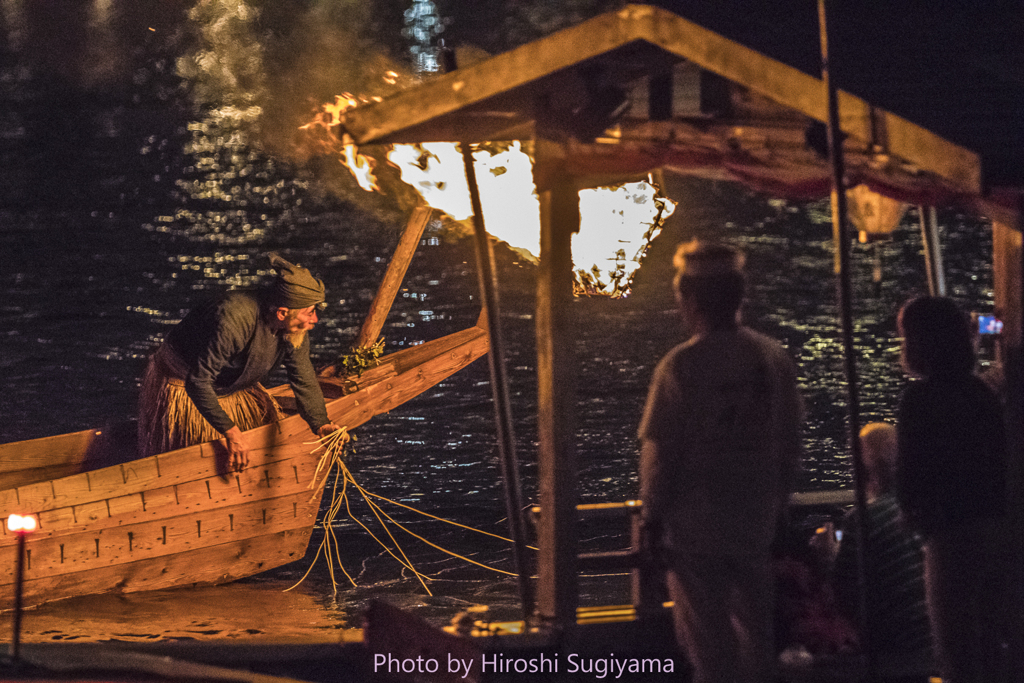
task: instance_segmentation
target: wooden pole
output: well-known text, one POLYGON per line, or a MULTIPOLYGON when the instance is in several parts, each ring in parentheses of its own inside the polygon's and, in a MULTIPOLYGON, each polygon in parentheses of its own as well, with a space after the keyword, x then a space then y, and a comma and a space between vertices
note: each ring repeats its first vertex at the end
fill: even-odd
POLYGON ((938 234, 937 210, 934 206, 927 207, 918 205, 918 208, 925 260, 926 270, 930 296, 946 296, 946 290, 940 240, 938 234))
POLYGON ((423 205, 415 207, 393 255, 381 284, 371 305, 370 311, 365 320, 356 343, 356 348, 364 348, 372 345, 376 342, 417 247, 424 230, 432 215, 432 208, 423 205))
POLYGON ((533 611, 534 601, 530 565, 527 559, 527 547, 524 525, 522 497, 508 389, 508 382, 504 359, 504 347, 500 323, 500 311, 493 250, 490 237, 486 232, 482 214, 482 207, 470 145, 464 142, 460 144, 471 197, 478 272, 484 308, 482 315, 486 314, 490 345, 489 362, 498 440, 498 449, 506 495, 507 518, 514 545, 514 557, 523 611, 524 621, 529 621, 533 611))
MULTIPOLYGON (((1002 349, 999 360, 1003 360, 1003 354, 1013 348, 1024 348, 1024 315, 1022 315, 1022 285, 1024 269, 1024 248, 1022 248, 1022 230, 1024 230, 1024 216, 1010 214, 1003 216, 997 216, 992 219, 993 251, 993 278, 995 311, 1004 322, 1003 334, 998 338, 1002 349)), ((1021 212, 1024 212, 1024 199, 1021 199, 1021 212)))
POLYGON ((860 427, 859 384, 853 339, 852 288, 850 273, 850 251, 851 233, 847 220, 847 200, 837 90, 830 76, 829 51, 829 31, 825 0, 818 0, 819 30, 821 49, 822 78, 827 94, 828 123, 827 128, 829 153, 832 175, 832 212, 837 266, 837 291, 844 350, 847 387, 849 436, 854 472, 859 543, 857 547, 860 629, 863 645, 867 656, 868 680, 876 681, 877 661, 872 634, 867 622, 867 585, 865 548, 868 537, 866 524, 867 506, 866 482, 867 478, 859 436, 860 427))
POLYGON ((1006 599, 1008 612, 1015 617, 1009 625, 1008 671, 1024 671, 1024 621, 1019 616, 1024 610, 1024 378, 1024 285, 1024 239, 1024 196, 1021 196, 1016 211, 993 217, 993 268, 996 310, 1004 320, 1003 333, 997 341, 997 359, 1003 370, 1008 453, 1009 457, 1007 477, 1009 519, 1011 540, 1003 549, 1011 553, 1012 577, 1009 582, 1012 592, 1006 599))
POLYGON ((17 536, 17 548, 14 591, 14 603, 12 627, 12 638, 9 651, 11 661, 18 665, 20 658, 20 648, 21 626, 23 607, 23 583, 26 548, 26 532, 16 532, 17 536))
MULTIPOLYGON (((577 475, 575 444, 575 340, 572 334, 572 276, 571 235, 579 230, 580 219, 577 188, 570 179, 561 174, 541 195, 541 247, 536 316, 538 391, 538 464, 540 516, 538 523, 538 617, 553 629, 565 631, 575 627, 578 602, 578 549, 576 525, 577 475)), ((558 144, 538 138, 535 148, 535 169, 559 165, 563 150, 558 144)))
POLYGON ((1003 308, 1004 312, 1012 308, 1015 314, 1015 331, 1011 333, 1014 343, 1008 348, 1002 349, 1003 359, 1010 387, 1007 398, 1008 410, 1011 497, 1010 502, 1015 529, 1014 576, 1011 580, 1016 589, 1011 607, 1014 618, 1011 626, 1009 652, 1009 671, 1024 671, 1024 621, 1019 617, 1024 607, 1024 523, 1021 519, 1021 505, 1024 500, 1024 407, 1024 328, 1024 194, 1018 194, 1012 235, 1003 235, 1011 238, 1010 253, 1016 255, 1011 266, 1014 275, 1015 285, 1011 300, 1003 308))

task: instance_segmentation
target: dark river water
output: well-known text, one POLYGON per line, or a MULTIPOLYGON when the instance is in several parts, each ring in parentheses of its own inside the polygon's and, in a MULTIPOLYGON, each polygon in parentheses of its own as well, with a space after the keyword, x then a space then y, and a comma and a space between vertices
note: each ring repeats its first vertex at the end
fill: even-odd
MULTIPOLYGON (((85 87, 86 73, 68 73, 29 38, 42 29, 29 3, 1 0, 0 112, 0 440, 10 442, 99 426, 134 415, 138 377, 151 350, 194 303, 230 287, 254 285, 267 270, 265 253, 276 249, 326 280, 329 305, 313 335, 314 361, 322 366, 347 349, 356 336, 400 231, 401 220, 388 220, 335 196, 312 172, 262 150, 235 109, 200 102, 173 61, 189 49, 187 41, 140 38, 106 86, 85 87)), ((850 486, 842 347, 838 339, 828 202, 796 204, 754 194, 728 183, 669 177, 665 192, 680 204, 638 274, 633 296, 625 300, 578 300, 574 308, 579 374, 578 443, 581 502, 623 501, 637 493, 635 432, 651 372, 658 358, 681 339, 669 289, 672 247, 683 238, 715 235, 746 249, 751 283, 745 321, 783 341, 799 364, 808 413, 803 490, 850 486)), ((430 596, 351 519, 335 521, 344 565, 358 586, 339 580, 337 594, 322 559, 295 591, 282 592, 305 575, 325 531, 317 527, 306 559, 230 586, 65 601, 33 611, 26 617, 27 640, 200 638, 250 639, 333 638, 339 629, 358 625, 359 610, 371 598, 384 598, 441 624, 470 604, 487 603, 496 619, 518 617, 516 582, 404 537, 401 544, 419 570, 432 576, 430 596)), ((505 533, 503 491, 497 461, 487 365, 481 360, 422 396, 360 428, 350 468, 365 489, 438 516, 490 532, 505 533)), ((916 211, 910 210, 891 240, 854 248, 855 329, 863 421, 890 419, 902 384, 894 319, 900 302, 926 289, 916 211), (870 278, 875 260, 881 262, 881 284, 870 278)), ((389 352, 473 325, 480 312, 472 244, 448 238, 430 226, 383 331, 389 352)), ((513 415, 526 500, 536 501, 533 267, 499 249, 501 292, 513 415)), ((992 309, 991 231, 986 221, 943 209, 939 214, 949 291, 968 311, 992 309)), ((438 545, 506 571, 513 565, 506 544, 404 512, 395 517, 438 545)), ((629 601, 625 576, 596 576, 583 579, 583 604, 615 604, 629 601)), ((617 530, 583 523, 580 534, 586 550, 621 548, 627 541, 617 530)))

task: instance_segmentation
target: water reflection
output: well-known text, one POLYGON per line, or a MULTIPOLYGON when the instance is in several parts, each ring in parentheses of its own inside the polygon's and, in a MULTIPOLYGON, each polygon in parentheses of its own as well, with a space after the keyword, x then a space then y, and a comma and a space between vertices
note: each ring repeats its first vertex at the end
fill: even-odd
MULTIPOLYGON (((93 28, 130 25, 138 43, 124 50, 120 74, 105 91, 74 89, 45 68, 59 70, 28 37, 47 13, 19 0, 1 0, 5 62, 0 65, 0 253, 5 255, 0 277, 0 439, 11 441, 94 427, 133 414, 139 373, 149 352, 190 307, 214 291, 253 284, 266 269, 265 252, 276 249, 325 278, 330 304, 313 336, 314 362, 322 366, 347 349, 356 336, 395 245, 397 228, 323 194, 302 174, 259 148, 253 135, 262 89, 256 10, 241 2, 200 2, 189 23, 176 16, 154 23, 117 0, 88 4, 93 28), (197 29, 201 41, 191 46, 183 36, 182 26, 197 29)), ((579 452, 581 497, 587 502, 630 499, 637 491, 635 432, 653 365, 680 337, 669 285, 673 245, 683 238, 712 235, 738 241, 749 253, 751 296, 745 312, 751 324, 781 339, 800 363, 802 389, 810 409, 803 488, 832 488, 849 484, 842 350, 838 340, 827 201, 801 205, 757 196, 725 183, 672 179, 665 192, 680 204, 637 276, 633 297, 624 301, 577 301, 575 341, 580 360, 579 452)), ((246 629, 292 633, 290 622, 267 624, 262 614, 305 614, 314 633, 354 622, 361 603, 382 596, 442 623, 467 604, 484 601, 510 618, 517 612, 515 582, 459 562, 411 539, 404 546, 419 569, 434 576, 432 598, 351 521, 339 521, 344 560, 359 584, 334 596, 326 569, 316 567, 299 593, 279 594, 304 573, 311 558, 234 587, 65 602, 32 613, 25 626, 39 638, 263 637, 246 629), (141 632, 124 628, 128 622, 152 625, 141 632)), ((350 468, 363 486, 375 493, 478 528, 503 533, 504 511, 486 363, 478 362, 431 391, 362 428, 350 468)), ((865 420, 890 419, 904 380, 896 365, 895 310, 905 297, 924 290, 924 268, 914 212, 879 249, 886 278, 877 287, 870 278, 874 254, 855 248, 855 318, 865 420)), ((445 240, 429 228, 383 332, 390 352, 473 325, 480 311, 472 244, 445 240)), ((499 264, 511 397, 527 501, 536 499, 533 269, 502 253, 499 264)), ((977 219, 940 212, 950 292, 969 310, 991 310, 990 231, 977 219)), ((510 549, 412 516, 395 513, 433 542, 497 567, 511 567, 510 549)), ((583 603, 620 602, 626 594, 619 578, 600 577, 585 581, 583 603)), ((605 529, 583 529, 588 550, 615 548, 624 538, 605 529)))
MULTIPOLYGON (((22 624, 22 642, 82 642, 114 640, 132 642, 146 642, 167 639, 294 642, 340 642, 345 626, 335 610, 327 609, 311 594, 302 590, 284 592, 288 585, 279 581, 265 582, 239 582, 222 586, 188 588, 113 595, 86 596, 44 605, 26 612, 22 624)), ((8 641, 11 634, 10 620, 0 620, 0 640, 8 641)))

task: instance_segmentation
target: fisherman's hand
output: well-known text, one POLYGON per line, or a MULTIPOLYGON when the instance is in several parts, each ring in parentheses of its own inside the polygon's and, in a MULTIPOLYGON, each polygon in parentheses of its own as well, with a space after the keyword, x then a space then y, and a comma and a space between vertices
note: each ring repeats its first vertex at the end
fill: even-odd
POLYGON ((249 464, 249 449, 247 441, 242 431, 236 426, 234 426, 225 433, 228 448, 229 462, 229 466, 232 471, 239 472, 245 469, 249 464))
MULTIPOLYGON (((318 437, 321 439, 331 434, 343 428, 333 422, 321 426, 317 432, 318 437)), ((350 439, 349 435, 346 433, 342 436, 343 444, 347 443, 350 439)))

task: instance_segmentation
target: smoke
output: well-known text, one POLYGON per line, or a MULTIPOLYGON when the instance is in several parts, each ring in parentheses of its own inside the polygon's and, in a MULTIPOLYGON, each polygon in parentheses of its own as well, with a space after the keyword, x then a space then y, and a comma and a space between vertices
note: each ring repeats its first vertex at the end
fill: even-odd
POLYGON ((392 212, 408 193, 401 190, 382 196, 367 196, 359 190, 340 162, 341 146, 332 129, 302 130, 329 103, 345 92, 365 97, 387 95, 401 86, 408 71, 388 56, 387 50, 373 41, 369 25, 374 16, 369 3, 296 0, 276 0, 268 4, 249 0, 198 0, 187 14, 191 32, 195 37, 194 47, 177 58, 177 74, 189 84, 202 126, 200 139, 191 146, 200 152, 197 145, 244 138, 244 143, 279 161, 312 175, 328 193, 379 214, 392 212))
POLYGON ((267 93, 264 118, 266 138, 277 150, 301 157, 319 152, 310 148, 296 132, 299 127, 312 120, 324 104, 334 102, 337 96, 347 93, 360 97, 386 96, 408 82, 408 68, 391 57, 385 48, 370 39, 368 11, 363 4, 325 1, 314 4, 305 11, 289 17, 287 25, 278 25, 266 41, 267 93))

